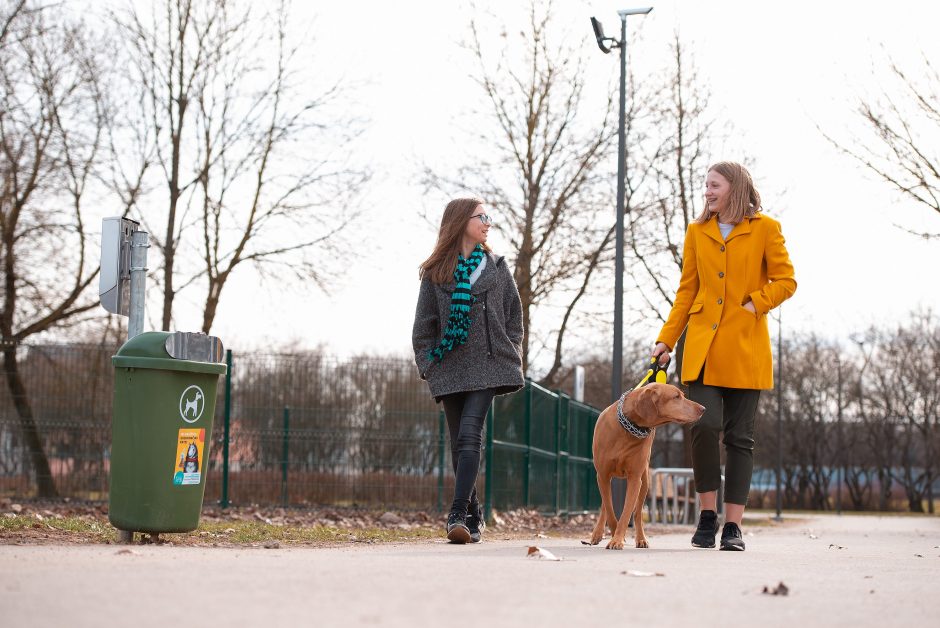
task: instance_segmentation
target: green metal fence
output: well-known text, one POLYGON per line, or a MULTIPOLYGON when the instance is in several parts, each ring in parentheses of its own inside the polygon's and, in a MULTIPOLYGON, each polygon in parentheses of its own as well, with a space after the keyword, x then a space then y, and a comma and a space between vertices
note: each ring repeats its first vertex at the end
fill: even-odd
MULTIPOLYGON (((263 355, 228 353, 229 373, 220 383, 206 494, 206 503, 307 505, 326 504, 397 508, 442 509, 449 505, 454 484, 444 418, 409 359, 337 358, 316 353, 263 355)), ((71 345, 17 346, 17 367, 26 395, 14 400, 7 385, 0 387, 0 495, 29 497, 37 495, 37 468, 25 435, 22 411, 26 400, 59 496, 99 501, 107 498, 110 451, 110 422, 113 375, 110 359, 116 348, 71 345)), ((497 398, 488 425, 485 467, 477 487, 496 508, 532 507, 545 512, 569 512, 595 508, 599 504, 591 463, 591 438, 598 411, 528 382, 523 392, 497 398)))
POLYGON ((487 508, 505 509, 522 506, 559 514, 595 510, 601 505, 593 468, 592 451, 593 429, 599 413, 596 409, 573 400, 563 393, 552 392, 528 380, 519 393, 496 398, 487 423, 485 497, 487 508))

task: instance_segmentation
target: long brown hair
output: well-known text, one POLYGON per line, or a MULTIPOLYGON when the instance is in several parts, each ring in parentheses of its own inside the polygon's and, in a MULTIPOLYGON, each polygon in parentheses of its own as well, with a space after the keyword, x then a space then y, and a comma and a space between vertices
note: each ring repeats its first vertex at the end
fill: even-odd
MULTIPOLYGON (((450 201, 445 208, 441 221, 437 242, 431 254, 419 267, 419 279, 427 277, 436 284, 444 284, 453 280, 453 276, 467 224, 477 207, 484 203, 478 198, 458 198, 450 201)), ((486 252, 490 252, 490 248, 485 243, 481 245, 486 252)))
MULTIPOLYGON (((714 171, 728 181, 730 185, 730 192, 728 201, 729 209, 726 215, 731 224, 738 224, 746 217, 752 217, 761 210, 761 198, 753 183, 752 177, 745 167, 735 162, 722 161, 709 167, 708 172, 714 171)), ((695 219, 696 223, 707 223, 716 213, 711 211, 706 200, 704 211, 695 219)))

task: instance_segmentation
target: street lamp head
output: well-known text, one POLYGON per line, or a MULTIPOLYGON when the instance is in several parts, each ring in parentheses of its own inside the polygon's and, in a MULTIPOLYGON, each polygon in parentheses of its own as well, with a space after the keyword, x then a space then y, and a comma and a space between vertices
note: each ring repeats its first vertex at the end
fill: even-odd
POLYGON ((595 18, 591 17, 591 21, 598 46, 602 52, 606 54, 611 52, 611 47, 604 42, 608 41, 612 41, 612 38, 605 37, 602 24, 595 18))
POLYGON ((653 10, 653 7, 644 7, 640 8, 628 9, 618 11, 618 15, 622 17, 629 15, 643 15, 647 14, 653 10))

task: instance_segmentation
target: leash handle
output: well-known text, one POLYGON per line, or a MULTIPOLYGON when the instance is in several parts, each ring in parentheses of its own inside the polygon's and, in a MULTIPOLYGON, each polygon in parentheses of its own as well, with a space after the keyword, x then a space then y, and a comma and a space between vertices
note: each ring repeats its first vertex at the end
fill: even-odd
POLYGON ((671 362, 671 356, 667 361, 665 365, 661 365, 657 357, 650 357, 650 366, 642 380, 637 385, 634 390, 638 389, 643 386, 650 383, 666 383, 667 379, 667 371, 668 367, 671 362))

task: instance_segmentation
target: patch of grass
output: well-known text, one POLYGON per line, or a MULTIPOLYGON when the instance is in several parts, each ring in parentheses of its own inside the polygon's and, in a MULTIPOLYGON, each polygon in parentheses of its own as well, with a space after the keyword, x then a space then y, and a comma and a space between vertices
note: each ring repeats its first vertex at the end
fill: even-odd
POLYGON ((108 524, 98 520, 84 516, 45 517, 41 520, 32 516, 25 515, 14 517, 0 516, 0 537, 6 537, 27 539, 32 538, 48 538, 52 532, 53 538, 59 538, 61 532, 66 538, 69 534, 80 538, 84 542, 114 542, 117 538, 117 531, 108 524))
MULTIPOLYGON (((221 545, 252 546, 275 542, 285 545, 332 545, 348 543, 375 543, 412 542, 439 538, 443 533, 436 527, 417 527, 409 529, 371 527, 359 529, 340 528, 320 525, 277 525, 254 521, 222 521, 204 522, 193 532, 161 535, 161 539, 179 545, 221 545)), ((28 515, 14 517, 0 516, 0 542, 53 543, 117 543, 119 532, 105 520, 85 516, 45 517, 41 520, 28 515)))
POLYGON ((307 526, 272 525, 259 522, 229 521, 201 523, 193 534, 205 539, 220 542, 238 544, 253 544, 274 541, 283 542, 288 544, 365 542, 369 543, 404 542, 436 538, 441 536, 440 530, 427 528, 400 529, 396 528, 377 528, 347 529, 321 525, 307 526))

